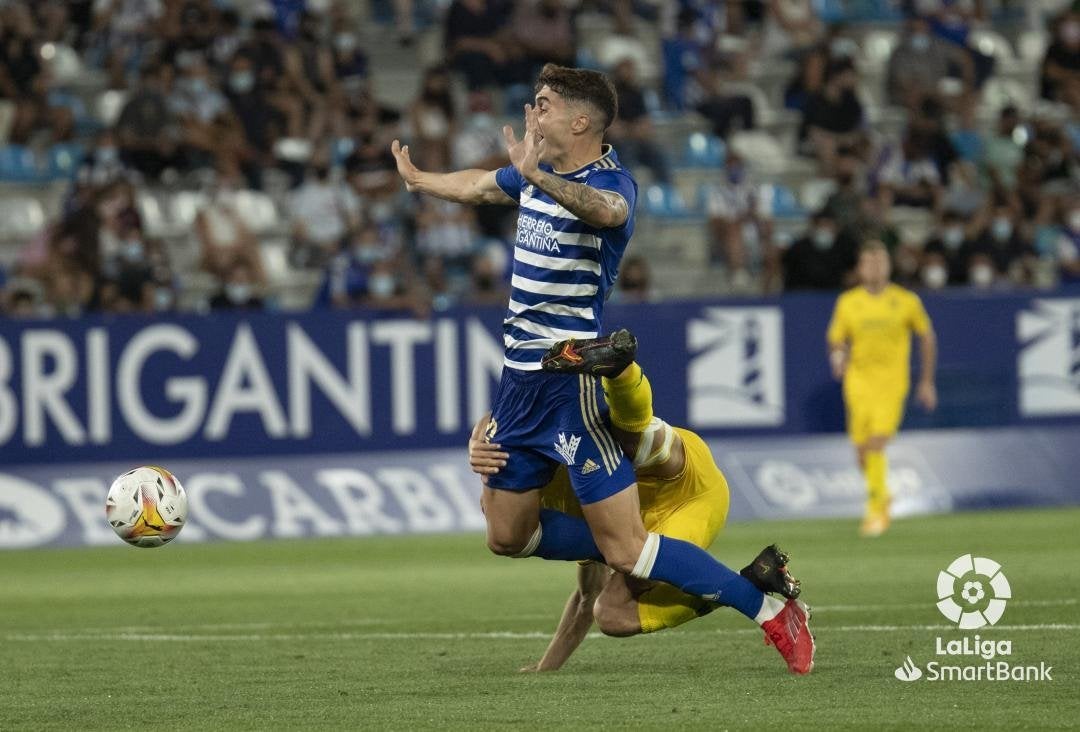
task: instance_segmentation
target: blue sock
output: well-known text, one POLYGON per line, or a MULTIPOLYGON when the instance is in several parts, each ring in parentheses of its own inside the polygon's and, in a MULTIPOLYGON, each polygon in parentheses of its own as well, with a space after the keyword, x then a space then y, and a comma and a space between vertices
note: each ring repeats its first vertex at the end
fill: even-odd
POLYGON ((589 560, 604 561, 586 521, 558 511, 543 509, 540 512, 540 535, 539 542, 531 555, 551 560, 589 560))
POLYGON ((749 581, 721 563, 704 550, 689 542, 651 533, 645 547, 659 539, 652 567, 635 567, 635 577, 640 569, 647 573, 647 578, 667 582, 694 596, 702 597, 718 604, 732 607, 751 619, 755 619, 764 602, 764 594, 749 581))

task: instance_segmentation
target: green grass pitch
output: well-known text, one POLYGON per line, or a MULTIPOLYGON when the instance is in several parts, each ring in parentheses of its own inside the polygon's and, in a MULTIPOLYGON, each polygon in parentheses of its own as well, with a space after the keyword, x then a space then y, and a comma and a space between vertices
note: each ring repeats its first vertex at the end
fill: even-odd
POLYGON ((573 583, 574 565, 490 557, 478 535, 202 544, 139 550, 123 546, 0 553, 0 729, 512 729, 567 728, 764 729, 1045 728, 1080 726, 1080 537, 1080 508, 962 514, 901 520, 878 541, 858 540, 852 520, 732 524, 712 548, 716 555, 737 568, 774 539, 792 554, 792 571, 802 579, 818 644, 817 666, 809 677, 793 678, 750 621, 725 608, 676 630, 630 639, 589 638, 563 671, 541 675, 517 673, 519 667, 539 657, 573 583), (968 552, 1000 561, 1014 593, 1001 621, 982 637, 1012 640, 1012 663, 1052 664, 1052 683, 900 681, 892 673, 909 654, 920 667, 934 659, 935 638, 960 638, 935 608, 937 572, 968 552))

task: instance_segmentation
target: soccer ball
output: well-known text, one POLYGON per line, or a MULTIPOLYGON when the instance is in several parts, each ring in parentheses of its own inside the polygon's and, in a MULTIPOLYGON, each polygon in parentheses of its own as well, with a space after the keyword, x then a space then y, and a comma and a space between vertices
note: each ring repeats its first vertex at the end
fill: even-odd
POLYGON ((162 546, 176 537, 186 521, 188 508, 186 493, 178 480, 168 471, 158 466, 143 466, 130 471, 116 478, 109 489, 106 504, 106 518, 119 537, 133 546, 147 548, 162 546))

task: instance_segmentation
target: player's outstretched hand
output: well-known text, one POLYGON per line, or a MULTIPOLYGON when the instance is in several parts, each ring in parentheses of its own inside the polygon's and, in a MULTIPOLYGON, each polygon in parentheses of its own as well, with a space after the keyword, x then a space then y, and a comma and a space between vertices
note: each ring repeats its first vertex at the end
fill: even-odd
POLYGON ((920 382, 917 387, 916 394, 916 399, 927 412, 932 412, 936 410, 938 399, 935 385, 931 382, 920 382))
POLYGON ((539 171, 538 167, 544 144, 542 133, 540 132, 536 110, 529 103, 524 106, 525 114, 525 134, 521 141, 517 140, 512 128, 508 125, 504 126, 503 132, 509 158, 511 163, 526 180, 530 180, 533 175, 539 171))
POLYGON ((482 476, 497 474, 501 468, 505 466, 509 457, 508 453, 501 451, 501 445, 487 441, 485 435, 490 418, 486 416, 478 421, 474 427, 468 443, 469 463, 472 471, 482 476))
POLYGON ((395 159, 398 172, 401 177, 405 182, 407 191, 412 192, 415 190, 415 183, 421 171, 412 163, 407 145, 402 146, 396 138, 392 143, 391 147, 391 151, 395 159))

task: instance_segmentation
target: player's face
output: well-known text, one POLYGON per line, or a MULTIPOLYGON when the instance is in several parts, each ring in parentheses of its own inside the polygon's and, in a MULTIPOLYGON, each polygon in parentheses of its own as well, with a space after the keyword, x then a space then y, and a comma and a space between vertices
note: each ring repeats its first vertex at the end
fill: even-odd
POLYGON ((891 263, 887 252, 879 250, 864 252, 860 255, 858 266, 858 274, 860 282, 866 286, 881 286, 888 282, 891 272, 891 263))
POLYGON ((570 134, 571 110, 563 98, 545 84, 537 93, 535 100, 535 105, 540 132, 547 143, 545 158, 551 158, 553 154, 563 150, 570 134))

